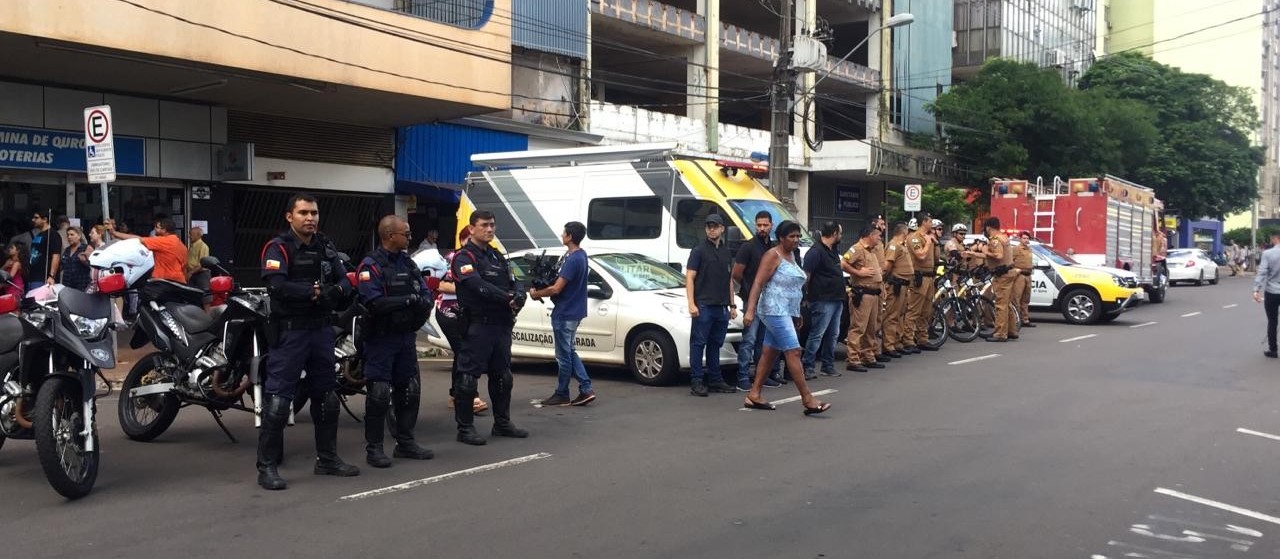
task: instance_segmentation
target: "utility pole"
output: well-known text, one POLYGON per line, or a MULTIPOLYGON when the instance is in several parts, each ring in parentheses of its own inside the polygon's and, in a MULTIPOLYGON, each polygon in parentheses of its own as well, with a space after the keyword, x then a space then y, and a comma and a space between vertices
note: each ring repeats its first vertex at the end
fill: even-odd
POLYGON ((770 188, 775 197, 782 199, 788 194, 789 141, 795 80, 791 68, 791 54, 793 38, 794 0, 782 0, 778 58, 774 70, 773 83, 771 89, 771 129, 772 139, 769 154, 769 176, 770 188))

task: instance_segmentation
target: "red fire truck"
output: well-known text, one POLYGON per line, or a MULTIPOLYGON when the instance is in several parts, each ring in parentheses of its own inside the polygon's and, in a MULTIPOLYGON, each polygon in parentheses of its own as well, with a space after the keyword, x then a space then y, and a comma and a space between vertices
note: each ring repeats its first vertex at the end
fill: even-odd
POLYGON ((1136 275, 1150 302, 1163 302, 1168 286, 1168 274, 1164 263, 1167 246, 1162 227, 1163 202, 1156 198, 1152 189, 1109 175, 1095 178, 1075 178, 1064 181, 1056 177, 1051 184, 1018 180, 992 180, 991 214, 1001 219, 1002 228, 1031 231, 1036 238, 1085 265, 1111 267, 1131 271, 1136 275))

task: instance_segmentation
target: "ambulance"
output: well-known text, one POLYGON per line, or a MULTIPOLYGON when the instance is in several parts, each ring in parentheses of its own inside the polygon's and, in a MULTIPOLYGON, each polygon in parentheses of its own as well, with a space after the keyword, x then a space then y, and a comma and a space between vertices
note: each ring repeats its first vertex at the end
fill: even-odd
MULTIPOLYGON (((724 235, 732 250, 754 232, 754 218, 760 210, 770 213, 775 227, 783 221, 797 219, 755 178, 768 173, 766 163, 706 158, 682 154, 674 143, 525 151, 473 155, 471 161, 482 170, 469 174, 457 214, 460 233, 477 207, 494 213, 497 226, 497 244, 506 252, 561 247, 560 235, 566 222, 580 221, 588 227, 582 247, 590 252, 593 246, 644 255, 682 271, 691 249, 704 240, 706 216, 719 213, 728 227, 724 235)), ((807 233, 800 246, 812 246, 814 241, 807 233)))

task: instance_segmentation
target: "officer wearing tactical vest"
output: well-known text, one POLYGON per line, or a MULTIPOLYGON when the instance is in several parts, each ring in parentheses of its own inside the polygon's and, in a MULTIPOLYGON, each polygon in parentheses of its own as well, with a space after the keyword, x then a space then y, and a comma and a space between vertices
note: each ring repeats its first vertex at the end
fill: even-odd
POLYGON ((911 284, 914 277, 914 269, 907 247, 907 227, 905 223, 898 222, 894 226, 892 236, 886 249, 885 258, 882 265, 886 283, 884 295, 883 342, 885 355, 896 358, 919 351, 906 350, 911 341, 905 338, 903 330, 907 297, 906 287, 911 284))
POLYGON ((477 210, 472 213, 469 222, 473 232, 470 239, 455 255, 450 269, 457 280, 457 295, 461 307, 468 318, 467 342, 460 354, 453 392, 455 416, 458 426, 457 441, 472 445, 484 445, 487 441, 475 431, 472 402, 478 395, 478 377, 486 372, 494 419, 492 435, 525 439, 529 433, 516 427, 509 417, 513 380, 510 369, 512 334, 515 318, 527 299, 526 292, 515 281, 506 257, 490 245, 495 236, 495 217, 490 211, 477 210))
POLYGON ((995 217, 990 217, 985 220, 984 225, 989 240, 985 248, 977 252, 985 258, 987 268, 991 270, 993 287, 995 295, 994 333, 986 340, 990 342, 1003 342, 1018 338, 1018 324, 1011 310, 1014 282, 1019 272, 1013 267, 1013 251, 1009 245, 1008 239, 1000 230, 1000 220, 995 217))
POLYGON ((314 471, 315 475, 357 476, 360 469, 343 462, 336 452, 339 401, 335 392, 335 336, 331 326, 331 312, 353 293, 335 247, 318 229, 319 213, 316 198, 307 194, 297 194, 290 198, 286 217, 291 229, 267 242, 261 253, 261 277, 268 283, 275 342, 271 344, 266 366, 265 395, 257 455, 258 483, 267 490, 284 490, 287 485, 277 472, 283 456, 283 432, 302 370, 310 371, 309 396, 317 456, 314 471))
POLYGON ((1015 280, 1014 296, 1013 301, 1017 305, 1022 322, 1021 327, 1028 328, 1036 326, 1030 320, 1029 305, 1031 290, 1031 278, 1033 271, 1032 251, 1030 247, 1031 234, 1023 230, 1019 235, 1020 242, 1014 250, 1013 259, 1013 266, 1017 269, 1019 274, 1015 280))
POLYGON ((421 447, 414 441, 414 432, 419 410, 421 383, 417 360, 416 332, 426 321, 432 306, 430 294, 421 274, 405 251, 409 245, 411 233, 409 224, 399 216, 389 215, 379 221, 378 229, 381 245, 363 259, 358 270, 358 290, 362 302, 371 315, 366 330, 364 371, 367 382, 365 413, 366 462, 374 468, 387 468, 393 463, 383 450, 384 433, 389 427, 396 442, 393 456, 424 461, 433 457, 432 451, 421 447))
POLYGON ((907 316, 904 329, 904 344, 908 350, 922 350, 937 351, 928 344, 928 324, 932 311, 931 301, 934 294, 934 269, 936 241, 932 234, 933 230, 931 217, 926 212, 920 222, 922 225, 909 236, 907 242, 913 269, 913 274, 907 300, 907 316))

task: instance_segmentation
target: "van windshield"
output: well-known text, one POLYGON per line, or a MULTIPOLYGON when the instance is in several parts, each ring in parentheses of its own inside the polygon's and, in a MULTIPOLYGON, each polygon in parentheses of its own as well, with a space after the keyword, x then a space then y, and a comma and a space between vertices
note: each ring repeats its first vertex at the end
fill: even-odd
MULTIPOLYGON (((784 221, 797 221, 795 217, 784 207, 779 202, 768 200, 741 199, 728 201, 737 216, 752 230, 742 232, 748 239, 753 234, 755 217, 760 211, 765 211, 771 214, 774 226, 774 231, 771 235, 771 239, 776 241, 776 227, 784 221)), ((802 239, 799 246, 806 247, 814 246, 814 241, 805 226, 801 224, 802 239)))

